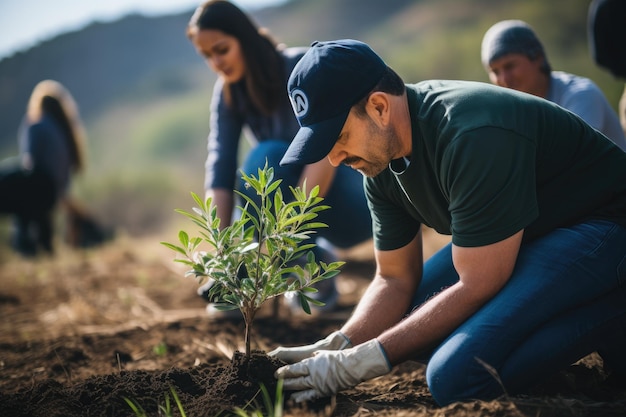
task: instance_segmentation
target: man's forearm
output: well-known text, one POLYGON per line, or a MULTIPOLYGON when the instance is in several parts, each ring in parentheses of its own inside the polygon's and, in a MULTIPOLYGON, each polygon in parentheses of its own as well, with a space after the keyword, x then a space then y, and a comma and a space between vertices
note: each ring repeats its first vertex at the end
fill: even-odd
POLYGON ((460 282, 444 290, 429 300, 404 320, 385 332, 377 338, 383 347, 391 364, 395 365, 409 359, 430 351, 464 322, 468 318, 480 308, 483 302, 475 299, 467 294, 468 292, 461 282, 460 282))
POLYGON ((377 337, 386 330, 397 324, 406 314, 411 302, 413 291, 403 287, 400 282, 376 276, 371 283, 355 309, 354 313, 342 328, 342 332, 349 337, 354 346, 377 337))

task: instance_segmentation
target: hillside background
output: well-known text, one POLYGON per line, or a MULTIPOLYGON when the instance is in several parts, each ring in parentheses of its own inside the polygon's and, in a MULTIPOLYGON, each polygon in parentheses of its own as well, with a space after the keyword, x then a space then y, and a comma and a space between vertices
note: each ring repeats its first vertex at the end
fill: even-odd
MULTIPOLYGON (((88 135, 88 169, 74 184, 72 192, 93 209, 102 221, 132 235, 160 232, 179 220, 173 209, 191 206, 190 191, 201 193, 211 90, 215 78, 185 36, 185 26, 193 10, 186 13, 159 17, 132 15, 111 23, 95 23, 79 31, 64 34, 0 61, 0 160, 16 154, 16 133, 33 85, 44 78, 56 79, 68 87, 78 102, 88 135)), ((588 44, 586 25, 589 0, 293 0, 279 6, 253 11, 252 15, 261 26, 267 27, 278 40, 290 46, 308 45, 314 40, 354 38, 367 42, 409 83, 431 78, 464 79, 489 82, 480 62, 480 45, 484 32, 499 19, 521 18, 533 26, 542 40, 553 68, 589 77, 599 85, 616 109, 624 84, 593 63, 588 44)))

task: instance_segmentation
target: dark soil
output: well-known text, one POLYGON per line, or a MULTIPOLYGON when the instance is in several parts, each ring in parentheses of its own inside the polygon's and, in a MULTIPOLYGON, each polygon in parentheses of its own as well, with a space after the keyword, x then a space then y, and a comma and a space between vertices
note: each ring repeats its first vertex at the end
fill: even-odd
POLYGON ((265 386, 272 393, 276 392, 277 382, 272 375, 281 364, 273 360, 262 352, 254 351, 249 359, 238 351, 230 362, 224 364, 217 362, 205 363, 189 368, 172 368, 161 371, 121 371, 117 373, 93 376, 74 384, 63 384, 53 379, 48 379, 11 395, 1 395, 3 415, 20 417, 109 416, 120 416, 133 415, 127 400, 142 408, 148 415, 158 415, 159 407, 166 404, 165 397, 169 395, 172 406, 176 403, 174 395, 176 395, 186 414, 192 416, 215 416, 224 410, 231 410, 238 406, 242 407, 249 401, 258 398, 259 407, 263 406, 262 397, 258 395, 260 385, 265 386))
MULTIPOLYGON (((280 305, 277 318, 269 305, 261 311, 254 325, 253 343, 254 353, 248 362, 243 355, 243 322, 237 318, 210 318, 205 312, 204 303, 196 294, 197 282, 185 277, 172 260, 174 256, 155 239, 138 242, 119 239, 104 247, 83 251, 60 250, 53 259, 22 260, 3 249, 0 253, 0 416, 22 417, 85 417, 136 416, 125 399, 143 408, 148 416, 166 415, 158 411, 169 403, 174 415, 178 415, 174 392, 188 417, 230 416, 235 407, 265 411, 260 385, 264 385, 272 399, 277 390, 273 372, 280 365, 263 354, 278 346, 312 343, 339 328, 347 318, 374 273, 374 263, 368 249, 346 253, 347 261, 339 280, 340 308, 331 314, 312 316, 294 314, 280 305)), ((332 398, 301 405, 285 402, 284 416, 408 416, 459 416, 474 417, 507 416, 583 416, 626 417, 626 387, 615 384, 603 371, 601 358, 594 354, 547 380, 526 395, 501 398, 495 401, 458 403, 442 408, 435 404, 425 383, 423 364, 410 361, 396 367, 387 375, 363 383, 332 398)), ((437 239, 426 254, 440 243, 437 239)))

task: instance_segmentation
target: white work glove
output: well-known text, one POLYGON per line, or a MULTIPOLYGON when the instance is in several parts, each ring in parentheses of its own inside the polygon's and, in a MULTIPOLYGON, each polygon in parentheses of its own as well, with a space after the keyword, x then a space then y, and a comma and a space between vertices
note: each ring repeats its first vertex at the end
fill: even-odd
POLYGON ((375 338, 367 342, 352 348, 339 351, 318 351, 311 357, 294 364, 281 367, 275 373, 275 378, 284 379, 283 389, 287 390, 298 391, 292 394, 291 398, 297 402, 301 402, 327 396, 331 396, 342 390, 353 387, 366 380, 389 373, 391 367, 382 346, 375 338))
POLYGON ((341 332, 336 330, 324 339, 320 340, 313 344, 304 346, 288 348, 284 347, 280 347, 268 353, 269 356, 274 357, 288 363, 294 363, 310 357, 316 352, 320 350, 341 350, 352 346, 350 339, 341 332))

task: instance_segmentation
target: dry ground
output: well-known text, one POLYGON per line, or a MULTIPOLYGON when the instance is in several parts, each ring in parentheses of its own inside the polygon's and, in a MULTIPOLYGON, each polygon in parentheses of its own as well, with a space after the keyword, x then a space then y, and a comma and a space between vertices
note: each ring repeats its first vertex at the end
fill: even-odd
MULTIPOLYGON (((206 397, 218 384, 214 372, 227 370, 234 351, 243 351, 243 326, 240 320, 211 319, 205 314, 204 303, 196 294, 197 283, 191 278, 184 278, 170 251, 158 243, 161 237, 139 240, 120 238, 102 247, 75 252, 61 246, 55 258, 24 260, 2 249, 0 256, 0 416, 133 416, 121 397, 133 396, 156 415, 156 404, 162 403, 168 387, 172 383, 179 389, 189 416, 214 416, 206 397), (129 381, 142 390, 123 391, 129 381)), ((332 401, 318 404, 314 410, 305 410, 287 402, 285 416, 457 416, 478 417, 501 416, 626 416, 626 389, 606 385, 599 357, 592 355, 544 384, 531 394, 488 402, 458 403, 441 409, 434 403, 425 383, 423 365, 409 361, 395 368, 391 373, 339 394, 332 401)), ((267 352, 279 345, 310 343, 337 329, 348 316, 373 274, 374 266, 370 247, 366 245, 346 253, 347 263, 340 278, 341 307, 338 312, 320 317, 294 316, 282 308, 277 319, 268 304, 255 324, 254 348, 267 352)), ((430 234, 426 257, 448 239, 430 234)))

